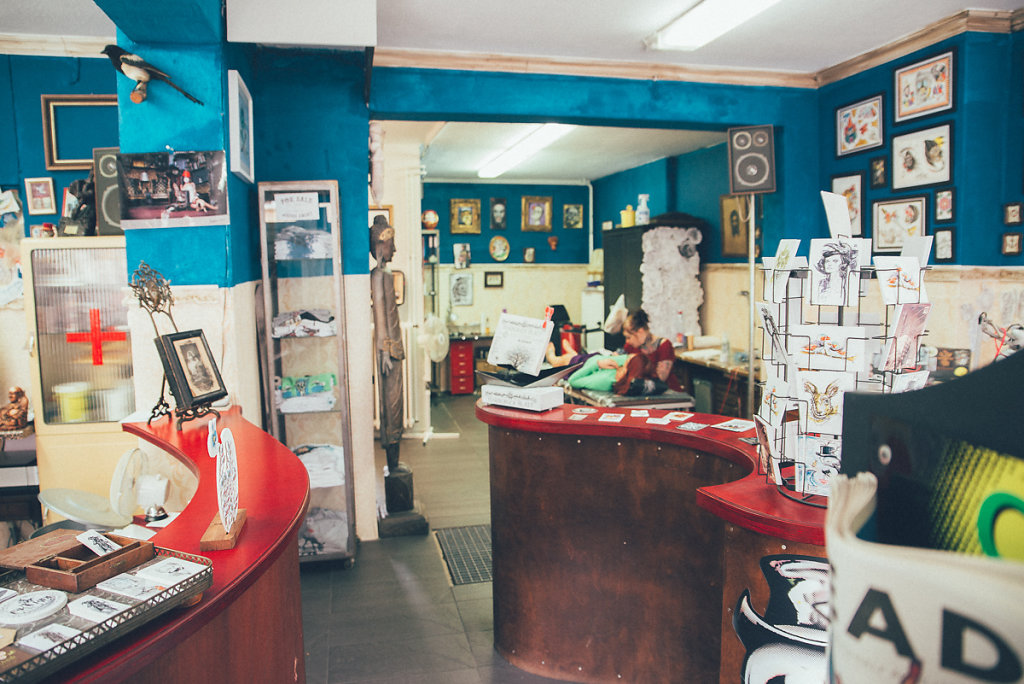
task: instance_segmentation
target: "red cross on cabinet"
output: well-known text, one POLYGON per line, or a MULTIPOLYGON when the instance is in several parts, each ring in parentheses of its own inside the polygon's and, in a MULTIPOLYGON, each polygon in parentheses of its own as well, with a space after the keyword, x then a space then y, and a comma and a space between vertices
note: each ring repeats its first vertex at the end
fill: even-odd
POLYGON ((92 365, 97 366, 103 365, 102 343, 110 341, 123 341, 127 339, 126 332, 109 331, 103 332, 100 317, 100 310, 92 307, 89 311, 89 318, 90 324, 88 332, 80 333, 67 333, 66 338, 69 343, 90 343, 92 347, 92 365))

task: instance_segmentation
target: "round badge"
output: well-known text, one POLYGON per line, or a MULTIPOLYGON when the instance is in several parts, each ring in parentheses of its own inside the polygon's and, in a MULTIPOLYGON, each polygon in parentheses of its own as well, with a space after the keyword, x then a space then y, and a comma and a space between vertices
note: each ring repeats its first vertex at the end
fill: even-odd
POLYGON ((573 408, 573 413, 586 414, 594 413, 598 410, 595 408, 583 407, 573 408))

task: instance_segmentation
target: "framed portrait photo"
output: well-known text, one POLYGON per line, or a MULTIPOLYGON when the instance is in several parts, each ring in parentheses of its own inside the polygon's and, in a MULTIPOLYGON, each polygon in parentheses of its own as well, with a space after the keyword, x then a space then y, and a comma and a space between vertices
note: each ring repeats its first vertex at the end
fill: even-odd
POLYGON ((1001 254, 1005 256, 1017 256, 1022 254, 1022 241, 1024 241, 1024 233, 1018 232, 1008 232, 1003 234, 1002 239, 1002 243, 1001 254))
POLYGON ((1024 203, 1018 202, 1014 202, 1003 205, 1003 223, 1006 225, 1021 225, 1024 221, 1024 203))
POLYGON ((231 151, 230 160, 231 171, 251 185, 254 181, 253 112, 253 101, 246 85, 236 70, 228 70, 229 123, 231 151))
POLYGON ((198 329, 161 335, 155 341, 171 392, 179 409, 185 409, 200 405, 211 403, 227 395, 225 387, 202 330, 198 329))
POLYGON ((484 288, 503 288, 503 272, 488 271, 484 273, 484 288))
POLYGON ((872 158, 869 163, 870 187, 873 189, 882 188, 887 185, 886 163, 886 156, 872 158))
POLYGON ((956 232, 954 227, 943 226, 935 228, 933 233, 934 237, 934 259, 936 263, 949 263, 955 261, 956 239, 956 232))
POLYGON ((489 243, 489 255, 496 261, 506 261, 510 254, 510 246, 508 240, 504 237, 499 235, 492 238, 489 243))
POLYGON ((552 197, 523 196, 521 201, 522 205, 522 214, 521 231, 548 232, 552 230, 552 197))
POLYGON ((892 137, 892 150, 891 185, 893 191, 908 188, 950 183, 952 176, 952 125, 948 123, 892 137))
POLYGON ((894 118, 896 123, 952 109, 954 104, 953 95, 953 75, 954 55, 952 50, 895 70, 895 86, 896 103, 894 118))
POLYGON ((953 187, 948 189, 936 190, 935 195, 934 220, 937 222, 948 222, 954 220, 955 200, 955 195, 953 187))
POLYGON ((748 252, 749 215, 750 209, 746 195, 720 195, 722 250, 722 256, 746 256, 748 252))
POLYGON ((926 219, 926 199, 922 197, 912 197, 873 202, 873 252, 878 253, 900 253, 907 237, 925 235, 926 219))
POLYGON ((372 206, 368 208, 368 227, 372 227, 374 220, 376 216, 383 216, 385 219, 388 225, 393 225, 392 217, 393 205, 383 205, 381 206, 372 206))
POLYGON ((883 94, 877 95, 836 109, 836 156, 839 157, 883 146, 883 94))
POLYGON ((563 206, 563 229, 582 229, 583 225, 583 204, 567 204, 563 206))
POLYGON ((26 178, 25 180, 27 213, 31 215, 53 214, 57 212, 53 179, 48 177, 42 178, 26 178))
POLYGON ((490 230, 505 230, 507 226, 507 202, 505 198, 490 198, 490 230))
POLYGON ((851 222, 851 236, 860 236, 863 232, 862 223, 864 203, 863 192, 863 174, 858 173, 846 175, 833 176, 831 180, 831 192, 843 196, 846 200, 851 222))
POLYGON ((481 230, 480 212, 481 208, 481 199, 450 199, 450 232, 454 234, 479 234, 481 230))

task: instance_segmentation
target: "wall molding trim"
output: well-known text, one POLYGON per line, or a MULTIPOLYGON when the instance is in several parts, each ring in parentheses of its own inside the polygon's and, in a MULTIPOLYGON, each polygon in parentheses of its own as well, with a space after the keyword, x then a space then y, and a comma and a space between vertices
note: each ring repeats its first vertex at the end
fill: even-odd
POLYGON ((108 44, 116 44, 116 36, 103 37, 89 36, 64 36, 44 34, 14 34, 0 33, 0 54, 31 56, 50 56, 106 59, 106 55, 102 54, 102 49, 108 44))

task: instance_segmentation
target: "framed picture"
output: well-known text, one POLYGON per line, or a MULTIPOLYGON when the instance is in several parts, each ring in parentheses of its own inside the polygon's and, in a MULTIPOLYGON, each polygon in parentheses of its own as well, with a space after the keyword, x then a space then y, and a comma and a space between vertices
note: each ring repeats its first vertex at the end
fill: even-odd
POLYGON ((535 263, 536 247, 526 247, 523 251, 523 259, 524 263, 535 263))
POLYGON ((583 204, 567 204, 563 206, 563 229, 582 229, 583 225, 583 204))
POLYGON ((895 83, 896 103, 894 119, 897 123, 911 119, 953 109, 953 52, 949 51, 895 70, 895 83))
POLYGON ((455 269, 467 269, 471 264, 471 247, 470 243, 453 243, 453 261, 455 269))
POLYGON ((552 197, 523 196, 521 201, 522 205, 522 231, 530 231, 549 232, 552 228, 552 197))
POLYGON ((227 395, 223 382, 202 330, 198 329, 161 335, 155 341, 166 376, 169 387, 179 409, 186 409, 199 405, 208 404, 227 395))
POLYGON ((484 272, 484 288, 503 288, 503 272, 484 272))
POLYGON ((122 229, 138 229, 227 225, 230 221, 227 182, 229 172, 227 155, 224 150, 207 150, 117 154, 116 159, 121 225, 122 229))
POLYGON ((936 263, 949 263, 955 261, 956 245, 955 229, 952 227, 943 227, 934 229, 934 259, 936 263))
POLYGON ((924 236, 926 223, 926 197, 912 197, 873 202, 873 249, 875 253, 899 253, 902 249, 905 239, 911 236, 924 236))
POLYGON ((43 178, 25 178, 27 213, 31 215, 48 214, 53 214, 57 212, 54 187, 52 178, 47 177, 43 178))
POLYGON ((481 230, 481 223, 480 219, 481 203, 480 199, 450 199, 450 232, 454 234, 479 234, 481 230))
POLYGON ((1021 225, 1024 220, 1024 203, 1018 202, 1015 202, 1004 205, 1003 212, 1003 223, 1006 225, 1021 225))
POLYGON ((71 218, 80 203, 80 199, 70 192, 69 188, 65 187, 63 190, 63 196, 61 212, 61 218, 71 218))
POLYGON ((452 273, 450 276, 450 301, 453 306, 471 306, 473 303, 473 280, 472 273, 452 273))
POLYGON ((1005 256, 1015 256, 1022 254, 1022 240, 1024 240, 1024 233, 1016 232, 1008 232, 1003 234, 1002 239, 1002 248, 1001 253, 1005 256))
POLYGON ((117 99, 116 95, 45 95, 41 96, 45 167, 48 171, 89 170, 93 167, 92 148, 116 146, 119 142, 117 99))
POLYGON ((954 220, 954 188, 947 188, 949 189, 936 190, 935 197, 935 205, 934 210, 936 222, 946 222, 954 220))
POLYGON ((492 259, 496 261, 505 261, 508 257, 510 253, 510 246, 508 240, 504 237, 499 235, 492 238, 489 244, 489 253, 492 259))
POLYGON ((406 281, 404 272, 400 270, 393 270, 392 272, 395 297, 395 304, 399 306, 404 304, 405 299, 406 281))
POLYGON ((746 256, 748 252, 749 214, 749 203, 746 195, 720 195, 720 204, 722 240, 722 256, 746 256))
POLYGON ((836 157, 842 156, 882 146, 884 141, 882 116, 883 106, 883 95, 879 94, 872 97, 852 104, 837 108, 836 113, 836 157))
POLYGON ((505 198, 490 198, 490 230, 505 230, 507 226, 507 202, 505 198))
POLYGON ((948 123, 892 137, 892 177, 891 186, 893 190, 949 183, 951 179, 952 163, 952 125, 948 123))
POLYGON ((374 220, 376 216, 383 216, 386 220, 388 225, 393 225, 392 218, 393 205, 383 205, 381 206, 371 206, 368 210, 368 227, 372 227, 374 220))
POLYGON ((254 183, 253 110, 253 104, 251 96, 243 80, 236 70, 228 70, 228 95, 230 142, 230 167, 232 172, 250 184, 254 183))
POLYGON ((851 236, 859 236, 863 234, 862 221, 864 204, 863 191, 863 174, 858 173, 846 175, 833 176, 831 182, 832 192, 842 196, 846 199, 851 223, 851 236))
POLYGON ((870 188, 875 189, 887 186, 886 163, 886 157, 877 157, 870 160, 869 164, 870 176, 870 188))

